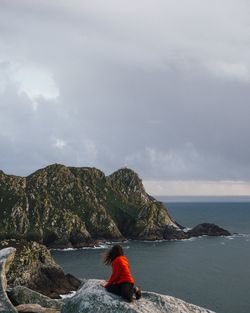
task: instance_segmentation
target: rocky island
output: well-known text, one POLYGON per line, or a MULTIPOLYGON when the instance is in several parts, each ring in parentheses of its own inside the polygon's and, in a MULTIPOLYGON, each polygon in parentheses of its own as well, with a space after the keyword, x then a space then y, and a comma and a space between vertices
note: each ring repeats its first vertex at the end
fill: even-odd
POLYGON ((133 170, 126 168, 121 169, 108 176, 96 168, 82 167, 84 168, 68 167, 58 164, 53 164, 37 171, 26 177, 7 175, 0 170, 0 239, 19 239, 32 240, 52 248, 82 247, 92 245, 99 241, 133 239, 153 240, 164 239, 168 240, 175 239, 184 239, 192 236, 207 235, 230 235, 230 233, 216 226, 216 230, 211 224, 203 224, 203 227, 187 232, 170 215, 162 203, 146 193, 140 178, 133 170))

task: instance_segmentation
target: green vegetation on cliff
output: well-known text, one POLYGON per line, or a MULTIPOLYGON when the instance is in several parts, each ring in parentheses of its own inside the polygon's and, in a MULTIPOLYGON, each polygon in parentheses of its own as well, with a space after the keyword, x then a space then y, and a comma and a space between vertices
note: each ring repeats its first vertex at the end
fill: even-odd
POLYGON ((39 170, 27 177, 20 177, 7 175, 0 171, 0 239, 12 238, 33 240, 44 243, 49 246, 68 247, 72 246, 77 247, 90 244, 95 240, 102 239, 120 240, 124 238, 145 239, 163 239, 167 227, 171 227, 179 231, 179 229, 162 204, 146 193, 141 180, 135 172, 126 168, 121 169, 109 176, 105 176, 103 172, 95 168, 76 168, 55 164, 39 170))

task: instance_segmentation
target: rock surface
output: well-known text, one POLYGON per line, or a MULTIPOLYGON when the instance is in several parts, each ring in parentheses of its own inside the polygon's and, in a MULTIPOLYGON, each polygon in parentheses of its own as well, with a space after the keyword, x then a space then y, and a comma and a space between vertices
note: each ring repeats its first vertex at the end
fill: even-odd
POLYGON ((121 169, 109 176, 105 176, 101 171, 95 168, 81 168, 67 167, 58 163, 39 170, 27 177, 22 177, 7 175, 0 171, 0 239, 14 238, 18 239, 23 238, 39 242, 51 247, 79 247, 92 244, 94 240, 110 239, 115 240, 126 238, 151 240, 158 239, 164 239, 165 228, 169 226, 180 228, 169 215, 162 203, 157 201, 146 193, 141 180, 135 172, 126 168, 121 169))
POLYGON ((54 309, 50 309, 46 308, 43 307, 38 304, 24 304, 17 306, 16 309, 18 312, 33 313, 60 313, 60 311, 54 309))
POLYGON ((28 288, 23 286, 15 286, 8 294, 8 295, 12 303, 16 306, 24 304, 37 304, 45 308, 50 308, 60 310, 63 304, 64 303, 60 300, 55 300, 43 295, 28 288))
POLYGON ((84 285, 79 289, 75 295, 66 302, 62 309, 61 313, 94 313, 92 312, 113 313, 213 313, 212 311, 188 303, 176 298, 151 292, 142 292, 142 297, 139 301, 134 300, 133 303, 127 303, 117 296, 109 293, 100 285, 100 281, 91 279, 86 281, 84 285))
POLYGON ((16 251, 14 259, 9 268, 7 274, 8 286, 12 288, 19 285, 25 286, 29 288, 52 298, 60 298, 60 294, 67 294, 73 290, 77 290, 81 283, 81 281, 69 274, 65 275, 62 269, 53 259, 48 249, 44 246, 35 242, 28 242, 24 240, 6 240, 0 242, 0 249, 8 247, 15 247, 16 251))
POLYGON ((15 253, 15 249, 11 247, 0 250, 0 312, 3 313, 12 313, 17 312, 9 300, 6 293, 7 282, 6 279, 6 271, 8 270, 9 264, 13 259, 15 253))

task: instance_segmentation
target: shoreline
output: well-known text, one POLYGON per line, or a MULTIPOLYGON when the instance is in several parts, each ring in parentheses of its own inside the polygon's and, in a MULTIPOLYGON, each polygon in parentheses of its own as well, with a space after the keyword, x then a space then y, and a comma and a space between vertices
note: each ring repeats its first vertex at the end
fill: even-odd
POLYGON ((177 242, 181 242, 192 241, 205 238, 209 238, 214 237, 219 238, 217 237, 224 238, 230 240, 232 240, 236 238, 242 238, 240 237, 246 238, 250 237, 250 234, 241 234, 235 233, 229 236, 212 236, 204 235, 182 239, 173 239, 149 240, 129 239, 121 242, 109 242, 111 241, 104 242, 98 246, 87 246, 79 248, 73 248, 75 247, 69 248, 47 248, 51 251, 60 251, 65 252, 69 251, 90 250, 97 250, 108 249, 110 245, 117 243, 121 243, 121 244, 133 242, 146 243, 150 244, 151 243, 158 243, 177 242))

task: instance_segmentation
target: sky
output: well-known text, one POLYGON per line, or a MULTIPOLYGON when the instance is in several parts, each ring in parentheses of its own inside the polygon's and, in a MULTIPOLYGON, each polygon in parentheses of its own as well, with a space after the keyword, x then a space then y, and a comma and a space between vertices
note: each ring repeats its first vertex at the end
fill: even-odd
POLYGON ((115 0, 57 0, 53 1, 47 0, 0 0, 0 169, 9 174, 25 176, 42 167, 55 163, 82 167, 87 166, 96 167, 109 174, 121 167, 129 167, 136 171, 143 180, 148 191, 156 195, 209 195, 250 195, 250 122, 250 0, 135 0, 131 1, 115 0))

